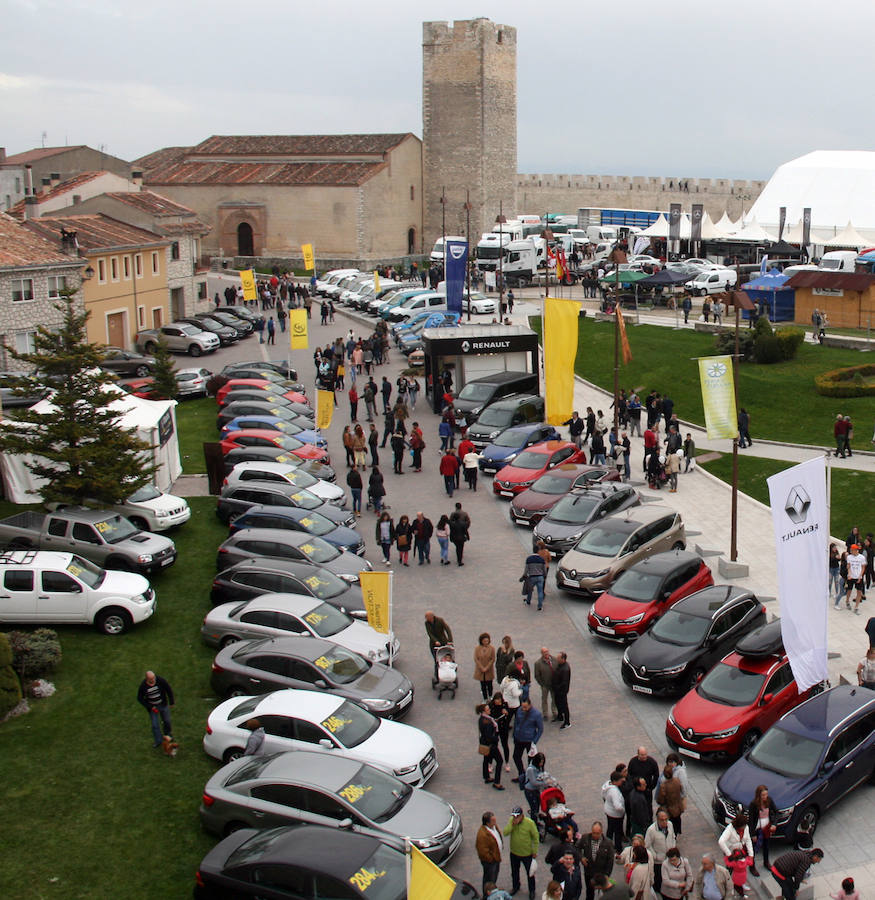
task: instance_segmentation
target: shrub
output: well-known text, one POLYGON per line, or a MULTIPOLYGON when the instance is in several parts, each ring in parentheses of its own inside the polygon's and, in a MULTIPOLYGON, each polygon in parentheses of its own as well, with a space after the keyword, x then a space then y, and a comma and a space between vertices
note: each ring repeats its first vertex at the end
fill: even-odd
POLYGON ((11 664, 13 657, 11 646, 5 634, 0 633, 0 719, 2 719, 20 703, 22 699, 21 686, 17 675, 11 664))
POLYGON ((841 398, 846 397, 860 397, 875 396, 875 383, 865 380, 875 375, 875 364, 868 364, 824 372, 815 377, 815 386, 818 393, 824 396, 841 398))
POLYGON ((768 364, 790 360, 794 358, 804 338, 803 334, 800 330, 792 328, 781 328, 773 332, 770 325, 767 330, 757 327, 754 340, 754 358, 757 363, 768 364))
MULTIPOLYGON (((734 329, 718 332, 715 337, 715 351, 719 354, 724 354, 733 355, 735 352, 735 338, 734 329)), ((739 330, 739 357, 741 361, 748 361, 753 358, 754 336, 753 331, 749 329, 739 330)))
POLYGON ((61 647, 56 632, 50 629, 39 628, 32 632, 10 631, 7 636, 12 652, 11 664, 25 683, 55 669, 62 659, 61 647))

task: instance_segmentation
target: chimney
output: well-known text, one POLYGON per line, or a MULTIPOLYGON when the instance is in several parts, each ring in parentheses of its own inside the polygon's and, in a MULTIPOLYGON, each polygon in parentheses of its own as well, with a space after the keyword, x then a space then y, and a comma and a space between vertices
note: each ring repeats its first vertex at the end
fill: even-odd
POLYGON ((62 251, 66 254, 72 256, 79 256, 79 249, 77 231, 69 231, 62 227, 60 231, 62 251))
POLYGON ((41 180, 41 193, 46 193, 50 190, 52 185, 50 177, 43 177, 41 180))
POLYGON ((131 174, 131 181, 141 189, 143 185, 143 172, 140 170, 133 170, 131 174))
POLYGON ((28 164, 25 167, 25 196, 30 196, 34 194, 33 185, 33 181, 32 166, 28 164))
POLYGON ((38 200, 34 195, 30 194, 24 198, 25 205, 24 212, 24 216, 25 220, 30 220, 38 217, 38 200))
POLYGON ((51 187, 55 187, 60 183, 61 179, 59 173, 50 173, 50 181, 51 187))

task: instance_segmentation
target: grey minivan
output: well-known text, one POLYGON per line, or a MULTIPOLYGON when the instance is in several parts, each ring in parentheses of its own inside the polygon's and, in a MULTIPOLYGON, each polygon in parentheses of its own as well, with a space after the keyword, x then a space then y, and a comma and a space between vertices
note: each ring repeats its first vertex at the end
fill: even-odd
POLYGON ((485 408, 508 395, 537 393, 539 386, 539 374, 516 371, 504 371, 468 381, 456 396, 453 403, 457 420, 464 418, 467 424, 473 423, 485 408))
POLYGON ((478 451, 482 450, 507 428, 529 422, 539 422, 544 420, 545 410, 544 399, 538 395, 516 394, 495 402, 486 408, 468 429, 467 436, 478 451))

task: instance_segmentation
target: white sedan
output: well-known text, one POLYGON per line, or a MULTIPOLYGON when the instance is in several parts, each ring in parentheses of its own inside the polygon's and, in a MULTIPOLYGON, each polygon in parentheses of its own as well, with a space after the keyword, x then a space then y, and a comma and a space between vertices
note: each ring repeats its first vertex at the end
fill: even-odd
POLYGON ((273 753, 291 750, 308 750, 338 755, 372 765, 394 775, 412 786, 423 786, 438 768, 433 741, 429 735, 417 728, 377 717, 351 701, 321 692, 288 689, 252 697, 234 697, 220 704, 209 714, 203 744, 207 754, 226 763, 243 755, 250 729, 245 726, 256 717, 266 731, 263 753, 273 753))
MULTIPOLYGON (((495 300, 489 298, 479 292, 472 292, 470 296, 470 310, 472 314, 478 315, 495 314, 497 309, 495 300)), ((462 308, 463 312, 468 313, 469 305, 467 293, 463 293, 462 302, 462 308)))
POLYGON ((397 637, 380 633, 370 626, 311 596, 288 593, 270 593, 261 595, 243 603, 239 601, 222 604, 213 608, 205 617, 201 631, 204 642, 211 646, 220 647, 241 640, 290 636, 310 636, 329 640, 372 661, 384 663, 389 659, 389 642, 391 638, 393 655, 397 655, 401 645, 397 637))

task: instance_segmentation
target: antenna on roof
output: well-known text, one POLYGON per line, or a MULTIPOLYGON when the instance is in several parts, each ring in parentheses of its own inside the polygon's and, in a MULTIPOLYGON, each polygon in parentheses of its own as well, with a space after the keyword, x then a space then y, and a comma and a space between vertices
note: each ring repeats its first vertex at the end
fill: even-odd
POLYGON ((41 143, 43 149, 46 145, 47 133, 44 129, 41 134, 41 143))

